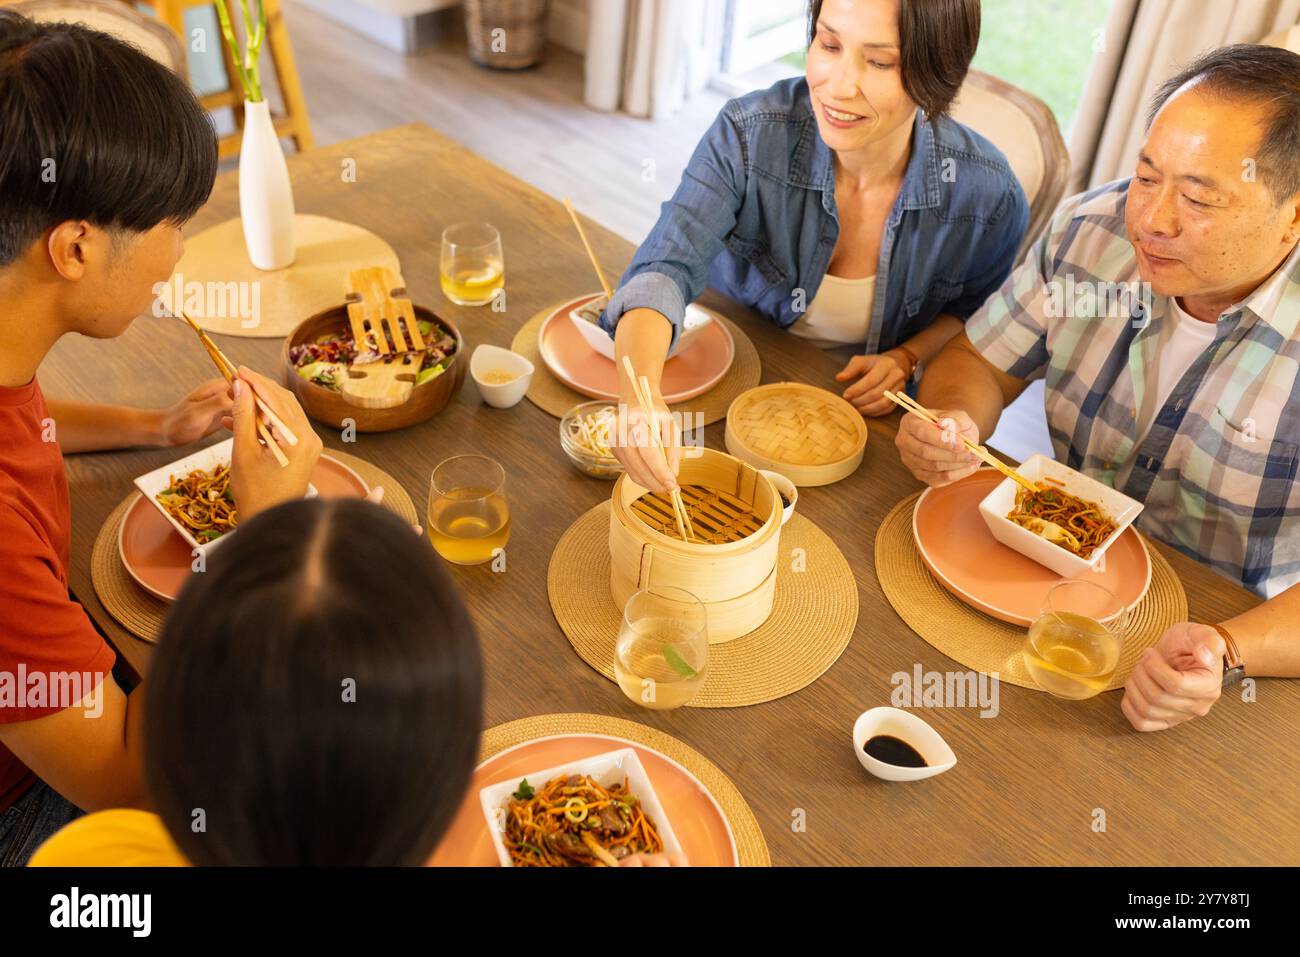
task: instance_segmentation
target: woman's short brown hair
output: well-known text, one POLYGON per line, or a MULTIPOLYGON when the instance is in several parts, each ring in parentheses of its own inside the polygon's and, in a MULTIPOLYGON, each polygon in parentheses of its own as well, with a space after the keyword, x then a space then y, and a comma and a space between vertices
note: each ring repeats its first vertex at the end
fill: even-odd
MULTIPOLYGON (((930 120, 947 113, 965 79, 979 42, 981 10, 979 0, 899 0, 900 66, 904 90, 930 120)), ((813 41, 824 0, 810 0, 808 24, 809 45, 813 41)))

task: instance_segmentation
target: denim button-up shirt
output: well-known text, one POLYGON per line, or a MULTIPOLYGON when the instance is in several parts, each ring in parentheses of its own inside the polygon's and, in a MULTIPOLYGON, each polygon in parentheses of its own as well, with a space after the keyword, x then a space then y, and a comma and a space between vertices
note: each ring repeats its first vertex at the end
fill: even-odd
MULTIPOLYGON (((686 307, 710 285, 784 328, 791 326, 814 300, 838 239, 834 156, 820 136, 806 81, 801 76, 728 102, 697 148, 674 195, 663 207, 657 224, 638 250, 600 322, 611 335, 624 312, 641 307, 653 308, 673 322, 673 347, 679 336, 686 307)), ((864 353, 883 352, 908 340, 942 313, 967 319, 1008 277, 1027 227, 1028 204, 1018 180, 997 148, 968 128, 945 116, 929 124, 919 111, 914 122, 910 157, 901 190, 885 225, 877 271, 876 295, 864 353)))

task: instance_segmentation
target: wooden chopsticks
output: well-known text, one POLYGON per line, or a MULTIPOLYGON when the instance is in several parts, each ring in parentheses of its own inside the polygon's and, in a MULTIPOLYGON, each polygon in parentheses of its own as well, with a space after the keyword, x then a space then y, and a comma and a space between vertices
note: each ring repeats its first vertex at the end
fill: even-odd
MULTIPOLYGON (((1038 486, 1028 480, 982 447, 971 442, 963 436, 958 435, 966 447, 984 461, 1031 492, 1039 491, 1038 486)), ((933 413, 904 393, 895 393, 887 390, 883 395, 905 410, 937 426, 940 420, 933 413)))
POLYGON ((607 300, 612 297, 613 293, 598 262, 570 199, 564 198, 564 204, 572 219, 596 273, 607 300))
MULTIPOLYGON (((658 421, 654 411, 648 378, 644 376, 637 376, 629 357, 623 355, 622 360, 624 368, 646 419, 652 442, 663 454, 665 465, 669 464, 667 452, 663 445, 659 434, 658 421)), ((679 534, 684 542, 696 541, 692 524, 681 495, 680 488, 674 488, 670 494, 679 534)))
MULTIPOLYGON (((237 375, 237 368, 224 354, 202 328, 181 310, 177 310, 177 317, 185 321, 197 334, 213 362, 227 382, 232 382, 237 375)), ((267 422, 277 429, 289 445, 296 445, 298 441, 297 437, 257 394, 253 392, 255 405, 267 422)), ((281 467, 288 466, 288 460, 264 421, 260 417, 257 421, 258 433, 281 467)))

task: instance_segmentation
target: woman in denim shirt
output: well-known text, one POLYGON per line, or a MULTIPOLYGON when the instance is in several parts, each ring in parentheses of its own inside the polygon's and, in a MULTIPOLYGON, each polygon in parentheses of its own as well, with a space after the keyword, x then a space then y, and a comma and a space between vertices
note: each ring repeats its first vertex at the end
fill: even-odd
MULTIPOLYGON (((904 387, 1010 273, 1028 221, 1028 201, 1003 155, 988 141, 945 115, 962 83, 979 40, 979 0, 811 0, 809 14, 811 40, 806 74, 729 102, 696 149, 678 189, 624 275, 601 321, 614 338, 622 377, 622 355, 650 380, 666 445, 678 444, 658 386, 663 363, 679 336, 686 306, 710 285, 793 333, 828 347, 851 345, 861 350, 838 375, 846 398, 865 415, 884 415, 892 405, 882 392, 904 387)), ((629 446, 615 450, 634 481, 653 489, 672 488, 679 457, 675 447, 665 461, 645 445, 639 410, 630 412, 629 446)), ((635 397, 624 378, 622 400, 626 409, 637 410, 635 397)))

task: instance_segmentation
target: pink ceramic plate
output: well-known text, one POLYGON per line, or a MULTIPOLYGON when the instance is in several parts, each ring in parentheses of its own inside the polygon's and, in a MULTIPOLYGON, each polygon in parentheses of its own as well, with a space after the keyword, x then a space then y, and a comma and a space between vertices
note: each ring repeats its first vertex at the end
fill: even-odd
MULTIPOLYGON (((562 383, 591 398, 616 400, 618 396, 618 374, 614 363, 598 353, 586 342, 569 317, 570 312, 597 297, 584 296, 559 306, 542 324, 538 337, 539 351, 546 366, 562 383)), ((715 312, 715 318, 686 349, 665 362, 661 384, 665 401, 671 404, 694 398, 716 385, 730 368, 735 355, 735 343, 726 325, 715 312)))
MULTIPOLYGON (((145 591, 165 601, 173 601, 190 574, 193 557, 188 544, 153 505, 138 494, 124 517, 119 529, 118 544, 119 554, 129 574, 145 591)), ((354 471, 335 459, 322 454, 310 479, 320 498, 363 497, 369 492, 366 484, 354 471)))
POLYGON ((737 866, 738 859, 731 828, 716 801, 694 775, 672 759, 644 745, 609 736, 594 734, 572 734, 541 738, 506 749, 480 764, 473 776, 464 801, 431 862, 434 866, 498 866, 498 858, 478 796, 481 788, 507 780, 521 778, 530 773, 624 747, 634 748, 691 866, 737 866))
MULTIPOLYGON (((943 587, 965 603, 986 614, 1012 624, 1028 627, 1041 614, 1049 588, 1063 579, 1054 572, 995 540, 978 511, 979 504, 1004 477, 991 467, 945 487, 928 489, 916 503, 913 519, 914 538, 923 561, 943 587)), ((1115 593, 1129 609, 1144 598, 1151 580, 1151 562, 1145 546, 1131 527, 1109 548, 1104 558, 1104 571, 1096 573, 1095 580, 1115 593)))

